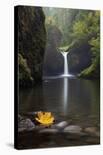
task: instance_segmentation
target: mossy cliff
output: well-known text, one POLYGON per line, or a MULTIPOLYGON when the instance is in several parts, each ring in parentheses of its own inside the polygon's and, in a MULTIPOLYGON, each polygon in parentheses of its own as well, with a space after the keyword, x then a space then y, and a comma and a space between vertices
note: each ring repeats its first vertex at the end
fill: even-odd
POLYGON ((20 86, 28 86, 29 83, 30 85, 41 81, 42 77, 42 70, 43 58, 45 49, 46 39, 45 21, 45 17, 43 11, 41 7, 19 6, 17 7, 18 19, 18 44, 19 62, 19 74, 20 86))

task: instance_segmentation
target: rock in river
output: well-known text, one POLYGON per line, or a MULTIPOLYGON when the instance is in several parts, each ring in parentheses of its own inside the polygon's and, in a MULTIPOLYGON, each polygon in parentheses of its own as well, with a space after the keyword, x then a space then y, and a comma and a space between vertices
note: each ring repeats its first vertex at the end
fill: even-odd
POLYGON ((95 133, 97 131, 96 127, 87 127, 87 129, 86 127, 84 131, 88 133, 95 133))
POLYGON ((47 128, 40 130, 39 133, 57 133, 58 131, 58 129, 45 129, 47 128))
POLYGON ((59 123, 54 126, 58 128, 63 128, 67 126, 68 124, 68 122, 67 121, 63 121, 59 123))
POLYGON ((18 118, 18 122, 21 122, 19 121, 23 120, 23 118, 19 113, 18 118))
POLYGON ((26 130, 29 131, 34 129, 35 127, 34 123, 29 119, 24 119, 20 121, 18 125, 18 130, 19 132, 22 131, 26 130))
POLYGON ((98 137, 100 136, 99 130, 98 132, 96 127, 88 127, 84 129, 85 132, 91 135, 94 135, 98 137))
POLYGON ((83 129, 79 126, 75 125, 72 125, 68 126, 64 128, 64 132, 73 133, 77 133, 77 134, 81 132, 82 130, 83 129))

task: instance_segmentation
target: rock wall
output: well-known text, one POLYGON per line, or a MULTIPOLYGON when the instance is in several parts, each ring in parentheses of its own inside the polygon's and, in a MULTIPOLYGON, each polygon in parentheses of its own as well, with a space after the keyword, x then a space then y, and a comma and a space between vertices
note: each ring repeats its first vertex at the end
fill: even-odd
MULTIPOLYGON (((32 83, 36 83, 41 81, 42 77, 42 72, 43 58, 45 49, 46 39, 45 21, 45 16, 41 7, 25 6, 19 6, 17 7, 18 19, 18 53, 22 54, 21 55, 25 60, 30 71, 29 74, 31 74, 31 77, 28 79, 28 82, 21 78, 20 85, 22 86, 26 86, 27 83, 31 83, 29 80, 33 79, 32 80, 32 83)), ((19 67, 21 66, 19 63, 19 67)), ((23 74, 23 72, 20 73, 23 74)), ((21 70, 20 67, 19 69, 21 70)))
POLYGON ((54 25, 47 25, 47 41, 45 53, 44 62, 43 73, 44 77, 47 76, 53 76, 61 74, 63 71, 63 58, 61 54, 57 49, 60 45, 62 40, 62 34, 59 28, 54 25))

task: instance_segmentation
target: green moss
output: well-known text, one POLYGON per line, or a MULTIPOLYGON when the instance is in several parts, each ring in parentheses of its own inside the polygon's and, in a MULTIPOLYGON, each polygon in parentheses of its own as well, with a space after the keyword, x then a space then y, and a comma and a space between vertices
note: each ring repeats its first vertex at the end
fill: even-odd
POLYGON ((21 82, 21 78, 26 83, 28 78, 28 82, 31 76, 32 77, 35 84, 36 83, 41 82, 42 78, 42 69, 43 59, 45 48, 46 40, 45 21, 45 17, 41 7, 23 6, 19 6, 18 9, 18 42, 19 40, 18 47, 18 53, 22 54, 21 55, 21 56, 19 54, 20 64, 24 63, 21 66, 19 72, 19 79, 21 82), (20 57, 22 56, 22 58, 20 57))
POLYGON ((26 59, 23 58, 21 54, 18 54, 18 59, 19 69, 19 73, 18 71, 19 77, 18 75, 19 79, 20 87, 21 85, 24 86, 31 85, 33 81, 33 78, 31 76, 31 72, 29 67, 28 67, 26 59))
POLYGON ((69 45, 67 45, 65 46, 60 47, 57 49, 61 50, 66 51, 69 49, 69 45))
POLYGON ((101 75, 98 74, 100 73, 99 69, 99 65, 93 64, 81 72, 78 76, 80 77, 89 78, 97 78, 101 75))

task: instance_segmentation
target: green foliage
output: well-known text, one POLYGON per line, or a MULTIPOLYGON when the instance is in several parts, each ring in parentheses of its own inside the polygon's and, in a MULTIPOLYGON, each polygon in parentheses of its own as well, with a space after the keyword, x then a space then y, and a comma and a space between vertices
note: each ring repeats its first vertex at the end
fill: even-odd
POLYGON ((47 27, 49 23, 49 25, 54 25, 58 27, 63 35, 62 40, 62 44, 64 47, 67 43, 68 45, 68 41, 69 39, 71 40, 70 36, 71 28, 72 28, 75 17, 78 11, 78 10, 67 9, 65 8, 66 9, 61 8, 63 9, 59 8, 58 9, 56 8, 43 8, 44 12, 46 16, 46 25, 47 27))
POLYGON ((89 42, 89 43, 91 46, 91 50, 93 54, 93 61, 97 61, 98 60, 99 62, 100 56, 100 37, 96 37, 98 38, 92 38, 89 42))
POLYGON ((72 38, 72 40, 78 40, 76 41, 71 41, 72 43, 74 42, 74 45, 72 46, 76 46, 76 44, 81 45, 83 45, 85 43, 90 46, 90 51, 92 55, 92 61, 91 66, 88 67, 88 68, 81 72, 80 76, 87 77, 99 77, 99 73, 100 57, 100 25, 99 27, 100 23, 100 12, 98 11, 80 11, 79 16, 75 22, 74 21, 73 29, 71 34, 72 38))
POLYGON ((68 44, 67 46, 65 46, 59 47, 59 50, 66 51, 70 48, 68 44))
POLYGON ((99 76, 100 70, 99 69, 99 65, 96 64, 98 63, 94 63, 86 69, 81 72, 78 76, 80 77, 89 78, 98 78, 99 76))
POLYGON ((19 69, 19 73, 18 71, 19 77, 18 75, 20 83, 22 82, 23 84, 25 80, 27 82, 28 81, 29 82, 33 81, 33 78, 31 76, 31 72, 29 67, 28 67, 26 59, 23 58, 21 54, 18 54, 18 61, 19 69))
POLYGON ((85 38, 83 39, 87 38, 89 39, 94 36, 98 34, 99 32, 99 18, 100 14, 99 16, 99 11, 81 11, 81 14, 79 14, 78 20, 75 21, 73 26, 73 30, 72 34, 73 32, 72 36, 73 34, 73 39, 76 38, 76 39, 81 38, 85 38))
POLYGON ((20 67, 19 79, 20 81, 22 78, 26 85, 27 81, 25 80, 33 78, 33 83, 41 82, 42 78, 43 57, 44 55, 46 40, 45 21, 45 17, 43 11, 41 7, 36 7, 28 6, 30 7, 24 6, 18 6, 18 44, 18 52, 21 54, 19 55, 20 67))
MULTIPOLYGON (((87 67, 80 75, 84 77, 88 75, 90 78, 90 76, 99 77, 100 56, 100 11, 87 10, 71 9, 65 9, 57 8, 59 9, 51 8, 44 8, 44 11, 46 15, 46 23, 50 23, 45 26, 50 25, 54 25, 59 28, 62 33, 63 38, 60 47, 61 45, 61 49, 63 49, 67 51, 72 51, 75 49, 76 52, 76 49, 81 52, 83 49, 83 53, 85 52, 89 53, 89 56, 91 60, 88 66, 87 67), (85 49, 85 48, 88 50, 87 52, 85 49)), ((78 53, 79 58, 80 58, 79 54, 81 55, 83 54, 78 53)), ((85 57, 85 59, 89 59, 87 58, 85 57)), ((77 60, 80 61, 80 59, 77 60)))
POLYGON ((81 72, 80 76, 83 77, 95 77, 96 78, 100 76, 100 38, 98 37, 96 38, 92 38, 89 42, 90 46, 91 44, 92 58, 92 62, 91 66, 86 69, 85 70, 81 72))
POLYGON ((85 21, 79 21, 75 23, 73 27, 73 32, 74 32, 72 36, 78 38, 76 39, 80 39, 86 37, 86 36, 88 33, 88 29, 86 23, 85 25, 85 21))
POLYGON ((74 53, 76 58, 76 56, 79 57, 75 60, 76 59, 72 59, 71 63, 73 64, 77 64, 73 61, 77 61, 79 65, 83 66, 83 65, 87 64, 79 70, 81 71, 82 69, 82 73, 79 75, 83 76, 83 77, 88 75, 88 77, 92 76, 93 77, 99 77, 100 57, 100 11, 72 9, 50 8, 43 8, 46 15, 46 26, 50 25, 58 27, 62 34, 62 38, 63 38, 60 46, 59 49, 64 49, 62 50, 73 52, 73 54, 71 53, 72 56, 74 53), (82 61, 81 58, 83 55, 83 60, 82 61), (84 59, 88 59, 88 61, 85 61, 84 59), (84 61, 84 64, 82 64, 83 62, 84 61), (81 61, 82 63, 79 62, 81 61))

